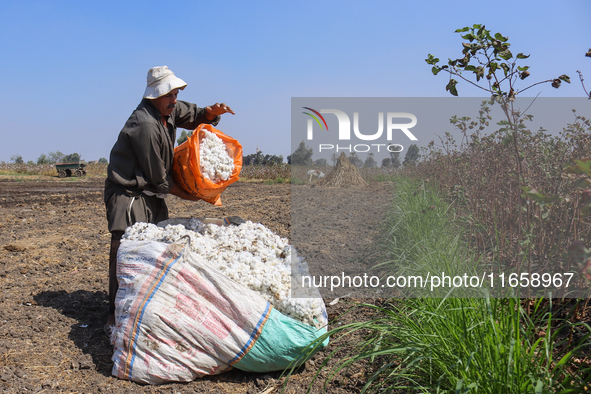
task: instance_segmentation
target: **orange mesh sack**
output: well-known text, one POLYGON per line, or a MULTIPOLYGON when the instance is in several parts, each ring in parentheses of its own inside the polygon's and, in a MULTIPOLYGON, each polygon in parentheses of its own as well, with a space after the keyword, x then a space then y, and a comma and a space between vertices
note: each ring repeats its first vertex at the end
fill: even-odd
POLYGON ((228 186, 238 180, 242 165, 242 146, 237 140, 230 137, 208 124, 201 124, 186 141, 175 148, 172 172, 174 181, 183 190, 201 199, 217 206, 222 206, 220 195, 228 186), (233 160, 234 167, 228 179, 215 182, 203 174, 201 168, 200 145, 202 141, 206 138, 206 131, 210 132, 221 139, 225 146, 228 154, 233 160))

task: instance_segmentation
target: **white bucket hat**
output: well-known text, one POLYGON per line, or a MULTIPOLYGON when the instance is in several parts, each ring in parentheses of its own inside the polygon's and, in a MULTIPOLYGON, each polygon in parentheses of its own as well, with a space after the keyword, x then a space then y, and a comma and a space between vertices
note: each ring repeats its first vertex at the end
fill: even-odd
POLYGON ((155 99, 164 95, 175 89, 179 89, 183 90, 187 85, 187 83, 175 76, 173 72, 166 66, 160 66, 149 69, 147 77, 147 86, 143 96, 144 98, 155 99))

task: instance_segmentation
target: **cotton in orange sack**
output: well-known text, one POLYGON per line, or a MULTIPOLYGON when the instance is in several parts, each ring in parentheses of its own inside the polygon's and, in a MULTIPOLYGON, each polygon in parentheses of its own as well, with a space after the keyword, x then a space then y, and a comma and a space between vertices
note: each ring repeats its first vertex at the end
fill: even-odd
POLYGON ((217 206, 222 206, 220 195, 228 186, 238 180, 242 165, 242 146, 237 140, 230 137, 208 124, 201 124, 186 141, 175 148, 172 172, 174 181, 181 189, 201 199, 217 206), (230 176, 227 180, 220 180, 217 184, 212 180, 207 178, 201 171, 200 145, 206 136, 206 131, 212 132, 223 141, 228 154, 233 160, 234 168, 230 176))

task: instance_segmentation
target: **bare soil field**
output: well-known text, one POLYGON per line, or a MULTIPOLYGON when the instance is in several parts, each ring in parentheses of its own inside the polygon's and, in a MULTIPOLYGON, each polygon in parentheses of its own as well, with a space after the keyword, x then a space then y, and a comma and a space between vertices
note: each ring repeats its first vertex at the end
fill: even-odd
MULTIPOLYGON (((143 393, 273 393, 281 391, 281 372, 266 374, 247 373, 236 370, 182 384, 174 383, 157 386, 143 386, 111 376, 112 362, 112 348, 103 330, 107 312, 108 254, 110 241, 102 198, 104 180, 48 177, 17 178, 5 176, 0 179, 0 392, 13 393, 143 393)), ((307 210, 310 206, 321 207, 328 201, 348 201, 345 195, 364 193, 351 201, 364 201, 365 209, 359 209, 355 206, 341 207, 346 214, 335 214, 332 208, 319 209, 302 219, 305 231, 298 231, 298 252, 314 267, 332 267, 343 264, 343 271, 349 271, 351 250, 360 250, 370 242, 372 233, 365 231, 362 236, 355 236, 356 224, 371 223, 368 228, 373 231, 383 212, 380 204, 387 199, 391 192, 388 184, 373 186, 367 191, 352 190, 345 188, 314 188, 309 185, 295 186, 293 192, 302 195, 295 200, 301 206, 291 206, 292 185, 236 182, 222 194, 223 207, 216 207, 203 202, 187 202, 174 197, 169 198, 170 217, 219 217, 235 215, 254 222, 260 222, 282 237, 290 237, 292 211, 307 210)), ((366 380, 368 366, 356 365, 324 384, 327 372, 322 371, 311 392, 358 393, 366 380)), ((287 383, 286 393, 305 393, 324 357, 336 349, 334 342, 298 370, 287 383)), ((343 315, 351 306, 351 298, 329 306, 333 298, 325 298, 331 326, 370 318, 369 310, 357 309, 343 315)), ((338 352, 335 359, 346 356, 338 352)))

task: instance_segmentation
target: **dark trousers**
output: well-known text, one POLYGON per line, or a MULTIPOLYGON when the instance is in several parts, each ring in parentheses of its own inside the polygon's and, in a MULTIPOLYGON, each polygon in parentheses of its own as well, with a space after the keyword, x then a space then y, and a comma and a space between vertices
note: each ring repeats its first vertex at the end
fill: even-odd
POLYGON ((115 301, 118 288, 118 284, 116 272, 117 272, 117 252, 119 248, 122 237, 124 233, 123 231, 114 231, 111 235, 111 243, 109 259, 109 314, 115 314, 115 301))
POLYGON ((117 273, 117 252, 125 229, 137 222, 157 223, 168 218, 168 209, 165 200, 154 196, 148 196, 140 192, 136 197, 127 195, 124 189, 107 179, 105 185, 105 201, 108 224, 108 228, 111 233, 111 243, 109 261, 109 314, 114 314, 115 310, 115 300, 118 288, 117 273))

